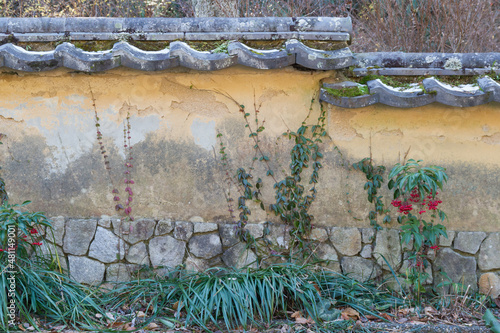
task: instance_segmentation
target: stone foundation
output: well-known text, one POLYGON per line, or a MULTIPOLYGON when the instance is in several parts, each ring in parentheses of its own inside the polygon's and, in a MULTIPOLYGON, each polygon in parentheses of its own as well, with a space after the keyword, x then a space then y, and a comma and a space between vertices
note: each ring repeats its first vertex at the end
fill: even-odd
MULTIPOLYGON (((125 222, 117 218, 104 216, 99 219, 75 219, 59 217, 52 219, 54 228, 54 240, 64 268, 68 268, 71 276, 81 283, 89 284, 130 280, 141 266, 151 266, 159 269, 160 274, 178 265, 183 265, 187 270, 198 271, 217 266, 233 267, 256 266, 257 253, 250 249, 235 236, 234 224, 204 222, 201 217, 194 217, 189 221, 139 219, 133 222, 125 222)), ((398 229, 385 229, 377 232, 371 228, 318 227, 314 229, 310 237, 316 254, 320 259, 331 260, 323 265, 336 272, 350 274, 360 280, 371 278, 388 278, 392 276, 387 261, 396 272, 404 272, 408 264, 404 260, 404 249, 401 245, 398 229)), ((449 238, 440 238, 440 250, 431 254, 432 267, 427 268, 431 278, 426 282, 436 285, 443 280, 440 271, 445 271, 454 282, 461 282, 477 291, 479 277, 485 273, 500 274, 500 233, 448 231, 449 238)), ((247 224, 247 229, 260 246, 256 249, 266 262, 279 262, 279 258, 269 256, 272 251, 278 253, 288 246, 289 234, 285 225, 247 224), (265 237, 269 242, 270 248, 262 248, 265 237)))

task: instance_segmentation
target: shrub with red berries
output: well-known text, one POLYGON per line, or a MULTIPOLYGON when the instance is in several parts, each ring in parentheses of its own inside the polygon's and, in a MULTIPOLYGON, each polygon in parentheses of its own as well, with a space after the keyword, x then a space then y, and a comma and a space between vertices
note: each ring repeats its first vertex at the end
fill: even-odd
POLYGON ((403 165, 398 164, 393 168, 389 176, 389 189, 394 190, 394 199, 391 203, 397 210, 398 216, 397 220, 401 225, 401 239, 403 244, 411 246, 408 257, 410 262, 406 277, 412 287, 419 292, 428 275, 425 271, 429 264, 428 253, 430 249, 439 251, 438 241, 440 236, 447 237, 446 229, 442 224, 434 223, 437 218, 441 223, 447 217, 439 206, 442 202, 438 197, 438 189, 442 189, 448 178, 444 168, 436 166, 424 167, 420 165, 420 161, 410 160, 403 165))

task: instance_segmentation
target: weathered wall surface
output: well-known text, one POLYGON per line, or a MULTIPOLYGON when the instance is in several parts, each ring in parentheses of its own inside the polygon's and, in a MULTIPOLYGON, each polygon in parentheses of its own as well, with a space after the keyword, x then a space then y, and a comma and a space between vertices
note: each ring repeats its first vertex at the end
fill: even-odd
MULTIPOLYGON (((451 180, 439 196, 443 200, 442 209, 448 214, 449 220, 444 224, 451 230, 471 230, 498 231, 500 227, 499 212, 499 188, 498 184, 500 159, 498 152, 500 141, 500 104, 490 103, 482 106, 466 108, 450 107, 435 103, 424 107, 409 109, 399 109, 380 105, 351 111, 329 105, 329 132, 335 142, 350 161, 357 161, 372 154, 375 163, 379 165, 391 166, 401 161, 408 152, 408 158, 421 159, 428 165, 437 165, 445 167, 451 180)), ((359 193, 361 184, 354 188, 355 181, 346 179, 347 193, 359 193)), ((349 201, 357 204, 360 200, 356 195, 352 194, 357 199, 349 201)), ((354 212, 360 210, 355 204, 354 212)))
MULTIPOLYGON (((112 188, 107 176, 97 142, 91 90, 95 97, 105 144, 111 160, 112 174, 119 189, 123 192, 123 121, 130 112, 134 163, 132 174, 134 195, 133 215, 159 219, 189 220, 192 216, 200 216, 207 222, 229 221, 223 190, 225 184, 218 154, 217 131, 223 132, 233 170, 240 166, 249 167, 254 153, 238 104, 245 105, 252 124, 254 103, 259 107, 259 119, 266 122, 261 144, 268 152, 276 173, 288 166, 290 144, 283 138, 276 140, 286 130, 296 130, 308 114, 311 98, 316 97, 323 78, 335 77, 335 71, 320 72, 302 71, 291 68, 261 71, 238 67, 213 72, 189 71, 181 68, 155 73, 119 69, 91 75, 61 69, 40 74, 0 73, 0 133, 5 135, 0 151, 2 169, 12 202, 33 200, 32 209, 44 211, 53 216, 88 217, 114 214, 112 188)), ((372 154, 375 163, 390 166, 401 160, 409 148, 409 157, 446 167, 450 175, 449 185, 442 195, 442 209, 448 213, 449 221, 445 223, 450 230, 500 231, 498 172, 500 156, 497 152, 500 141, 500 106, 496 102, 464 109, 434 104, 409 110, 380 106, 349 110, 327 105, 327 128, 332 140, 325 140, 323 168, 313 211, 317 225, 367 227, 365 219, 368 208, 361 175, 345 167, 372 154), (336 150, 336 145, 343 154, 343 159, 336 150)), ((273 198, 272 181, 262 174, 268 204, 273 198)), ((319 113, 319 103, 315 101, 308 123, 315 123, 319 113)), ((255 210, 252 218, 257 222, 266 219, 266 213, 255 210)), ((264 169, 257 165, 256 175, 264 169)))

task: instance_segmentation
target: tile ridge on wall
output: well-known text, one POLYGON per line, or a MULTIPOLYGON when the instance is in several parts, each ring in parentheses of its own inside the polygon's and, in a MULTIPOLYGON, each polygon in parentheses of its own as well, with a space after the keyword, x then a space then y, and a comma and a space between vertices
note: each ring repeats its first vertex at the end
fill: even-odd
POLYGON ((61 67, 86 72, 97 72, 109 70, 121 66, 147 71, 154 71, 163 70, 180 66, 196 70, 210 71, 224 69, 238 64, 257 69, 271 69, 282 68, 296 64, 309 69, 328 70, 347 68, 351 65, 352 54, 348 47, 333 51, 328 51, 313 49, 306 46, 298 40, 292 39, 286 42, 284 49, 264 50, 251 48, 237 41, 228 42, 227 52, 213 52, 199 51, 183 42, 177 41, 170 43, 170 48, 159 51, 145 51, 133 46, 126 42, 117 42, 111 50, 93 52, 83 51, 71 43, 65 42, 57 46, 55 50, 42 52, 28 51, 21 47, 8 43, 0 46, 0 67, 5 67, 15 70, 30 72, 35 72, 51 70, 61 67))
POLYGON ((477 79, 477 84, 454 87, 446 84, 433 77, 424 79, 421 85, 405 90, 388 86, 378 79, 368 81, 366 85, 367 93, 352 97, 333 95, 332 90, 337 91, 341 94, 344 88, 352 87, 362 87, 363 85, 348 81, 339 83, 329 84, 324 84, 321 92, 320 99, 330 104, 345 108, 360 108, 380 103, 389 106, 401 108, 411 108, 423 106, 432 103, 437 102, 446 105, 458 107, 470 107, 485 104, 491 102, 500 102, 500 84, 489 77, 485 76, 477 79))

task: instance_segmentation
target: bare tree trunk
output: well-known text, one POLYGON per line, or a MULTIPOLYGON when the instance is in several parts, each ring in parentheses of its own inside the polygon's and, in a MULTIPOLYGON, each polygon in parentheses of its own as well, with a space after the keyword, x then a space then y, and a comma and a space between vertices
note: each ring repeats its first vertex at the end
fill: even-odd
POLYGON ((192 0, 192 5, 194 12, 195 17, 238 17, 238 0, 192 0))

